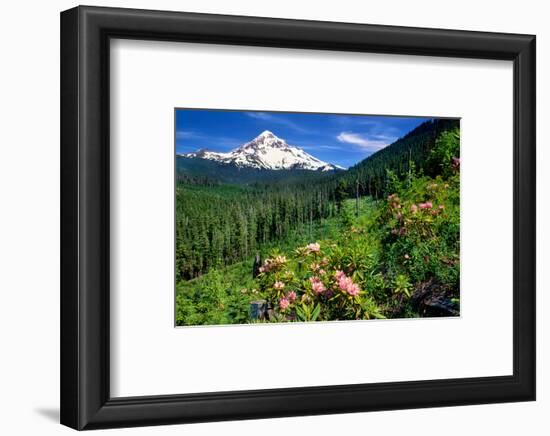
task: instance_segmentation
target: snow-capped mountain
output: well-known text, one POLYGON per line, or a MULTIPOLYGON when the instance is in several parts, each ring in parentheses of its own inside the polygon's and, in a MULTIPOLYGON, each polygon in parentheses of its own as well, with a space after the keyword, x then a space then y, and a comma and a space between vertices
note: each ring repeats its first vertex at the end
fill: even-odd
POLYGON ((251 141, 246 143, 231 151, 226 153, 213 152, 206 149, 202 149, 192 153, 182 154, 185 158, 200 158, 215 161, 226 164, 233 164, 239 167, 246 167, 260 169, 278 170, 287 169, 295 169, 321 171, 330 171, 343 168, 320 160, 311 155, 299 148, 288 144, 282 139, 277 137, 271 132, 266 130, 251 141))

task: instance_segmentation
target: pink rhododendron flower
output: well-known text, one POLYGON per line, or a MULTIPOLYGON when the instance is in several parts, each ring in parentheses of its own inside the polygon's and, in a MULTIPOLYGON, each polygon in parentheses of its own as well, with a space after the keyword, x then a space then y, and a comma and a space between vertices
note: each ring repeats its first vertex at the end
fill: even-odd
POLYGON ((306 247, 309 252, 319 252, 320 250, 320 244, 318 243, 311 243, 306 246, 306 247))
POLYGON ((431 202, 424 202, 426 203, 422 203, 418 206, 422 209, 431 209, 433 205, 432 204, 431 202))
POLYGON ((323 293, 326 289, 324 285, 320 280, 318 277, 311 277, 310 280, 312 286, 312 290, 317 294, 319 294, 323 293))
POLYGON ((312 285, 312 287, 314 292, 318 294, 319 294, 323 293, 326 289, 323 283, 321 282, 317 282, 312 285))
POLYGON ((442 204, 437 207, 441 210, 444 210, 445 208, 446 207, 442 204))
POLYGON ((276 281, 273 286, 274 289, 281 290, 285 287, 285 285, 284 283, 280 281, 276 281))
POLYGON ((287 294, 287 296, 288 300, 293 301, 295 301, 297 297, 296 293, 293 291, 292 291, 287 294))
POLYGON ((357 296, 360 292, 359 286, 357 284, 353 284, 349 286, 347 291, 350 295, 355 296, 357 296))
POLYGON ((338 270, 335 272, 335 276, 337 280, 340 280, 340 278, 345 277, 345 273, 343 271, 339 270, 338 270))
POLYGON ((279 302, 279 307, 280 305, 281 310, 285 310, 289 307, 290 303, 290 301, 286 298, 281 298, 279 302))
POLYGON ((341 290, 348 293, 350 295, 355 296, 359 294, 360 290, 358 285, 354 283, 352 279, 351 278, 344 275, 338 280, 338 284, 341 290))
POLYGON ((321 275, 325 275, 326 273, 327 272, 323 269, 321 269, 317 272, 321 275))
POLYGON ((416 204, 412 204, 410 210, 411 208, 411 212, 414 214, 417 213, 418 207, 416 204))

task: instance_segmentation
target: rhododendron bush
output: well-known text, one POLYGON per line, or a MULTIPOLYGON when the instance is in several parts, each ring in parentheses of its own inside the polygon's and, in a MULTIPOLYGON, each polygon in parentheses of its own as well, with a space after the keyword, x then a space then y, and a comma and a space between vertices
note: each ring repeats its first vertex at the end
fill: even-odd
POLYGON ((354 270, 355 264, 348 262, 334 243, 321 247, 320 243, 316 242, 295 250, 291 259, 279 255, 266 259, 258 278, 263 296, 277 312, 289 321, 302 321, 348 319, 368 319, 374 317, 379 318, 384 317, 375 305, 369 292, 368 280, 362 272, 354 270))

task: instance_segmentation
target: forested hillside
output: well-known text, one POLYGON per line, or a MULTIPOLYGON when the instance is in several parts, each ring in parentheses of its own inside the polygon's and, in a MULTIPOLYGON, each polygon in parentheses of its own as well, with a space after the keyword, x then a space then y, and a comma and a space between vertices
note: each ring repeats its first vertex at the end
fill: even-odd
POLYGON ((176 274, 177 280, 186 280, 200 276, 211 268, 228 265, 247 258, 266 243, 287 238, 292 230, 301 229, 307 230, 317 221, 334 216, 337 212, 328 187, 321 184, 314 185, 310 188, 303 184, 259 185, 252 186, 232 185, 205 185, 178 183, 176 190, 176 274))
POLYGON ((333 177, 332 181, 335 191, 345 191, 348 196, 358 196, 370 195, 376 198, 381 198, 387 195, 389 179, 388 170, 401 179, 416 172, 432 176, 440 175, 439 156, 431 156, 431 151, 434 147, 436 140, 442 132, 459 128, 459 119, 433 119, 422 124, 389 146, 379 151, 360 162, 345 172, 333 177))
POLYGON ((457 314, 459 309, 459 141, 458 120, 433 120, 422 124, 397 141, 346 171, 322 173, 313 171, 278 171, 226 168, 212 162, 194 162, 178 159, 176 197, 176 249, 177 325, 355 319, 414 316, 437 316, 457 314))

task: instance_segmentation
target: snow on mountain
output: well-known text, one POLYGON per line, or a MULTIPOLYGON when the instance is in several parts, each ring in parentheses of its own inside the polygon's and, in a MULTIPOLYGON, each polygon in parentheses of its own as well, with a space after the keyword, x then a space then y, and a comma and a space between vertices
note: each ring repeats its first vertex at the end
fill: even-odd
POLYGON ((299 148, 288 144, 282 139, 277 137, 271 132, 266 130, 254 139, 229 152, 225 153, 213 152, 206 149, 202 149, 192 153, 183 154, 182 156, 189 158, 201 158, 216 161, 227 164, 233 164, 240 167, 246 167, 271 170, 292 169, 330 171, 343 168, 320 160, 311 155, 299 148))

